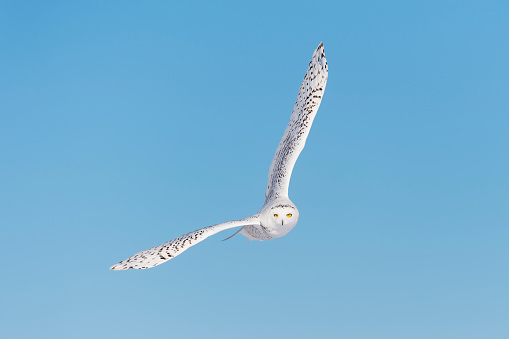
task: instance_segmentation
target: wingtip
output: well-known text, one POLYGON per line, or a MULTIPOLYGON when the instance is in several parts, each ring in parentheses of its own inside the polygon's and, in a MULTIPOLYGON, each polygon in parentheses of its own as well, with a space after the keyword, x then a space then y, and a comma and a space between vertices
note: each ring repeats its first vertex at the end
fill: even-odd
POLYGON ((324 49, 323 42, 320 42, 320 43, 313 54, 313 59, 318 58, 316 59, 321 59, 325 58, 325 54, 324 49))
POLYGON ((125 268, 120 268, 119 264, 116 264, 112 266, 111 265, 110 270, 118 270, 116 271, 120 270, 122 270, 125 268))
POLYGON ((324 47, 323 42, 320 42, 320 43, 316 49, 316 52, 319 52, 320 51, 323 56, 324 52, 324 47))

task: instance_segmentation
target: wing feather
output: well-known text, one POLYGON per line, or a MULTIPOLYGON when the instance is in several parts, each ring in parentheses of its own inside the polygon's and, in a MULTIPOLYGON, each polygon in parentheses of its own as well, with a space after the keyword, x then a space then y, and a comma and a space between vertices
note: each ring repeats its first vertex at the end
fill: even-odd
POLYGON ((208 237, 224 230, 240 226, 256 224, 259 224, 258 214, 245 219, 227 222, 199 229, 188 233, 160 245, 140 252, 112 266, 110 269, 115 270, 138 269, 144 269, 153 267, 172 259, 191 247, 202 241, 208 237))
POLYGON ((328 75, 328 67, 324 52, 323 44, 321 42, 314 53, 303 81, 287 127, 274 156, 269 171, 268 184, 265 197, 267 201, 274 200, 280 197, 288 197, 288 190, 291 174, 296 161, 304 146, 316 113, 320 105, 327 81, 328 75))

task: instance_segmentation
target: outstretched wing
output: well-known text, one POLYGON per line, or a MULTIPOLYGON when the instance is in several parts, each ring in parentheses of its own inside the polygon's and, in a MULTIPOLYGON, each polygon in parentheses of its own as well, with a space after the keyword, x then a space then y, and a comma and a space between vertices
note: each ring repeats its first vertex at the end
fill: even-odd
POLYGON ((224 230, 240 226, 256 224, 259 224, 258 214, 244 219, 223 223, 203 228, 183 235, 158 246, 142 251, 112 266, 110 269, 115 270, 138 269, 144 269, 153 267, 165 262, 177 256, 192 246, 193 246, 210 236, 224 230))
POLYGON ((266 193, 266 202, 281 197, 288 197, 288 190, 291 174, 296 161, 303 148, 316 113, 320 105, 327 81, 328 73, 327 62, 324 53, 323 43, 320 43, 313 56, 302 84, 287 127, 277 149, 269 170, 269 174, 268 185, 266 193))

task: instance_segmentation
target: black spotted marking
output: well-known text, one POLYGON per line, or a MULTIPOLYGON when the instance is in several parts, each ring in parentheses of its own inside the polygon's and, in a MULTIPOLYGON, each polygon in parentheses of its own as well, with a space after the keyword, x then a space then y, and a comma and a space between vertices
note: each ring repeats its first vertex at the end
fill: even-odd
POLYGON ((244 226, 242 230, 243 233, 248 235, 248 239, 252 238, 250 239, 263 240, 261 241, 273 239, 273 237, 269 232, 267 228, 262 225, 261 224, 259 229, 258 227, 251 225, 247 225, 249 226, 244 226))
POLYGON ((296 209, 295 206, 294 206, 287 204, 277 204, 279 205, 275 205, 271 207, 271 209, 278 208, 289 208, 296 209))

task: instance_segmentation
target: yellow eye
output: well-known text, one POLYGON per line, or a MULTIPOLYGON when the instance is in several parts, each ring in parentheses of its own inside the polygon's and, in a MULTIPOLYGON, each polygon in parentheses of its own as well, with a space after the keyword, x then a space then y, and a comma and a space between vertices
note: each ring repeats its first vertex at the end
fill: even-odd
POLYGON ((285 216, 290 217, 293 215, 290 213, 285 216))
POLYGON ((274 218, 275 216, 277 219, 278 215, 279 214, 274 214, 274 218))

